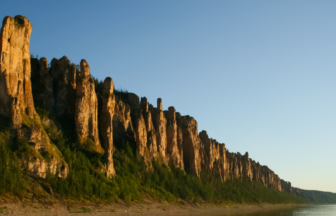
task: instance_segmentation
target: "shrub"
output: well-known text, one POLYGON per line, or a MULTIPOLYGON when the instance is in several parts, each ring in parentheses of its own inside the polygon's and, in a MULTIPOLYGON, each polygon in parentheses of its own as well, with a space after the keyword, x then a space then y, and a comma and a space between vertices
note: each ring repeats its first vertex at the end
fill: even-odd
POLYGON ((24 27, 24 21, 23 16, 19 15, 18 15, 14 17, 15 21, 15 26, 19 27, 20 28, 24 27))

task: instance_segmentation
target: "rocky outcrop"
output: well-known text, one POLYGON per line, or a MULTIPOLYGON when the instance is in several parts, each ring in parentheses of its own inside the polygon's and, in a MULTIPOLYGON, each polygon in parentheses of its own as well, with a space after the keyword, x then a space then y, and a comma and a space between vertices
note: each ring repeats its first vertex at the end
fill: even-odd
POLYGON ((115 109, 115 99, 113 93, 114 88, 113 87, 113 82, 112 78, 109 77, 105 79, 104 84, 103 96, 102 103, 102 107, 100 123, 101 125, 100 130, 102 141, 102 145, 104 146, 106 161, 106 173, 107 177, 111 178, 111 177, 115 176, 115 172, 113 162, 113 120, 115 109))
POLYGON ((31 69, 29 48, 31 31, 32 31, 32 26, 30 22, 26 17, 16 16, 15 18, 11 17, 4 17, 3 24, 0 35, 1 40, 0 47, 0 86, 1 84, 0 93, 0 113, 7 116, 10 116, 11 122, 11 127, 17 129, 21 127, 22 121, 21 112, 25 113, 33 119, 35 112, 31 87, 31 69))
POLYGON ((285 181, 281 179, 281 190, 289 193, 293 193, 292 192, 291 182, 285 181))
POLYGON ((166 131, 167 121, 164 115, 163 110, 162 104, 162 100, 163 99, 159 98, 157 100, 157 107, 155 115, 155 126, 156 134, 157 146, 157 150, 159 154, 165 163, 167 164, 168 161, 166 157, 167 145, 167 133, 166 131))
POLYGON ((32 79, 34 99, 35 105, 50 112, 51 113, 57 116, 63 116, 73 120, 75 110, 76 92, 76 66, 70 62, 66 56, 64 56, 59 60, 55 58, 51 61, 51 65, 48 69, 48 63, 46 58, 42 58, 38 61, 37 59, 32 58, 32 79))
POLYGON ((218 144, 215 140, 211 139, 209 139, 207 132, 203 130, 203 131, 200 132, 199 136, 202 142, 203 148, 205 153, 202 165, 202 169, 205 170, 206 170, 211 173, 213 171, 214 163, 218 161, 220 157, 219 149, 219 145, 218 144))
POLYGON ((120 142, 120 141, 124 139, 127 135, 133 139, 135 138, 135 136, 132 122, 131 115, 130 114, 131 110, 129 105, 120 100, 116 104, 115 102, 113 122, 114 131, 113 136, 115 140, 120 142))
POLYGON ((260 164, 256 163, 254 163, 253 172, 253 180, 261 183, 267 187, 274 189, 278 189, 278 190, 282 191, 281 179, 271 170, 266 166, 261 166, 260 164))
POLYGON ((51 75, 49 73, 48 63, 47 59, 43 57, 39 60, 35 59, 31 59, 32 67, 32 89, 34 97, 34 102, 35 106, 42 108, 46 110, 51 113, 53 113, 55 109, 54 108, 54 104, 53 83, 53 79, 51 75))
POLYGON ((80 64, 81 70, 80 78, 77 81, 77 87, 75 107, 75 125, 80 145, 86 150, 92 152, 103 154, 104 152, 101 146, 99 138, 98 129, 98 120, 97 122, 98 114, 98 101, 97 96, 95 90, 95 84, 93 78, 91 78, 89 65, 87 64, 86 60, 82 60, 80 64))
MULTIPOLYGON (((66 177, 68 173, 68 166, 64 160, 62 155, 55 145, 51 143, 49 138, 42 126, 40 118, 35 110, 32 91, 31 76, 31 65, 29 49, 30 34, 33 29, 27 17, 17 16, 15 18, 7 17, 4 20, 0 35, 1 37, 0 52, 1 56, 0 69, 1 74, 0 77, 0 114, 9 116, 11 120, 12 136, 18 140, 18 145, 27 145, 26 148, 33 148, 24 157, 19 159, 22 163, 23 167, 41 177, 45 177, 48 171, 54 174, 58 172, 60 177, 66 177)), ((39 75, 44 78, 48 71, 48 66, 45 59, 40 59, 39 75)), ((42 87, 48 85, 49 80, 47 79, 42 87)), ((43 93, 47 95, 51 93, 47 90, 43 93)))
POLYGON ((169 107, 168 111, 163 111, 162 100, 158 99, 156 108, 149 104, 146 97, 142 97, 139 104, 139 97, 132 93, 120 92, 116 94, 113 89, 113 78, 106 78, 103 84, 98 85, 99 101, 96 93, 94 80, 90 75, 90 69, 88 63, 83 59, 80 64, 80 73, 76 70, 76 66, 70 62, 66 56, 59 59, 52 59, 50 69, 46 58, 30 60, 29 44, 32 27, 27 18, 21 16, 4 18, 2 30, 1 28, 0 61, 0 114, 10 116, 12 133, 20 142, 27 142, 32 149, 33 155, 29 155, 22 160, 22 164, 32 172, 41 177, 45 177, 48 170, 60 177, 66 177, 69 171, 67 166, 60 152, 50 139, 43 126, 54 127, 57 132, 61 130, 56 121, 43 117, 42 122, 35 110, 34 104, 60 117, 65 117, 69 121, 74 121, 79 143, 82 149, 94 153, 105 154, 106 167, 105 172, 110 179, 116 174, 113 165, 113 155, 114 145, 128 141, 136 142, 138 152, 144 159, 147 165, 151 168, 151 161, 160 159, 165 164, 181 168, 199 177, 201 171, 217 176, 223 181, 236 178, 258 182, 270 188, 282 191, 299 193, 299 189, 293 189, 290 182, 283 181, 269 168, 253 161, 248 154, 232 153, 227 150, 226 146, 209 137, 206 131, 201 131, 198 135, 198 128, 197 121, 191 116, 182 116, 176 112, 174 107, 169 107), (98 129, 98 110, 100 119, 98 129), (104 148, 101 147, 100 140, 104 148))
POLYGON ((139 117, 137 120, 136 135, 136 139, 137 151, 141 156, 145 156, 145 154, 147 150, 147 131, 145 121, 143 117, 142 112, 139 113, 139 117))
POLYGON ((63 115, 67 117, 73 118, 75 112, 76 92, 76 66, 70 62, 66 56, 64 56, 60 59, 52 59, 51 64, 50 71, 50 75, 52 76, 54 88, 53 86, 54 93, 53 91, 54 97, 54 112, 58 117, 63 115))
POLYGON ((185 170, 190 172, 198 177, 200 176, 201 168, 201 154, 200 156, 201 141, 198 135, 198 127, 197 122, 193 117, 187 116, 182 116, 180 119, 180 123, 182 131, 183 137, 183 152, 184 164, 185 170))
POLYGON ((147 101, 147 99, 148 98, 144 97, 142 98, 141 99, 141 113, 144 119, 146 127, 147 140, 146 143, 146 148, 148 156, 146 158, 149 160, 153 158, 156 158, 158 149, 157 146, 157 139, 155 130, 153 122, 152 113, 153 109, 147 101))
POLYGON ((177 126, 176 113, 175 109, 174 107, 170 107, 168 108, 167 117, 167 126, 166 130, 167 134, 167 153, 169 156, 169 163, 176 167, 180 167, 183 171, 184 168, 183 157, 182 137, 182 133, 181 129, 177 126))

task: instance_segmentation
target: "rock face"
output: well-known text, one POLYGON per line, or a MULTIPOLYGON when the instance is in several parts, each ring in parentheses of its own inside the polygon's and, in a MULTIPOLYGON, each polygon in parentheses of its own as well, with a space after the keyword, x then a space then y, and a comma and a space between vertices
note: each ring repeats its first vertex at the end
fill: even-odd
POLYGON ((56 131, 60 130, 56 122, 43 115, 42 124, 33 104, 60 117, 65 117, 70 121, 74 120, 80 146, 85 150, 94 153, 105 154, 106 164, 106 175, 110 178, 116 175, 113 164, 113 157, 114 145, 128 141, 135 142, 137 146, 137 151, 144 159, 149 168, 153 160, 161 160, 164 164, 177 167, 199 177, 201 171, 217 176, 223 181, 236 178, 258 182, 270 188, 291 193, 300 193, 299 189, 291 188, 291 183, 280 179, 272 170, 253 161, 248 154, 230 153, 224 145, 209 137, 206 131, 202 131, 198 134, 198 123, 193 117, 180 115, 173 107, 169 107, 168 111, 163 111, 162 100, 158 99, 156 108, 149 104, 146 97, 142 97, 140 103, 138 96, 132 93, 119 92, 118 96, 114 91, 112 78, 106 78, 104 82, 97 87, 99 95, 99 105, 94 81, 90 74, 89 64, 83 59, 80 64, 80 73, 76 70, 76 66, 70 62, 66 56, 59 59, 52 59, 50 69, 46 58, 30 60, 29 45, 32 27, 28 19, 21 16, 5 18, 0 34, 1 38, 0 49, 0 114, 10 116, 12 133, 19 141, 29 143, 33 151, 33 155, 29 155, 21 161, 23 165, 38 176, 45 177, 48 170, 55 174, 59 172, 59 177, 66 177, 69 171, 68 166, 57 148, 51 141, 43 126, 53 127, 56 131), (98 131, 98 111, 100 119, 98 131), (104 148, 101 147, 100 140, 104 148))
POLYGON ((0 93, 0 113, 7 116, 10 116, 11 120, 11 127, 17 129, 21 127, 22 121, 21 112, 24 112, 32 118, 34 117, 35 110, 33 100, 31 86, 31 69, 29 48, 31 31, 32 31, 32 26, 30 22, 26 17, 16 16, 15 18, 9 17, 4 17, 3 24, 0 35, 1 40, 0 47, 1 62, 0 67, 1 76, 0 77, 0 86, 1 84, 0 93))
POLYGON ((104 84, 103 96, 101 116, 100 122, 101 126, 101 131, 102 143, 104 147, 106 160, 107 161, 106 168, 106 173, 107 177, 111 177, 115 176, 115 172, 113 162, 113 120, 115 109, 115 99, 113 93, 114 88, 113 87, 113 82, 112 78, 109 77, 105 79, 104 84))
POLYGON ((192 173, 198 177, 200 176, 201 168, 201 158, 200 153, 201 143, 200 139, 198 135, 198 126, 197 122, 193 117, 187 116, 182 116, 180 119, 180 123, 182 131, 183 137, 183 150, 184 166, 186 170, 192 173))
POLYGON ((157 150, 159 154, 162 158, 165 163, 167 164, 166 152, 167 150, 167 133, 166 131, 167 121, 164 115, 162 105, 162 100, 163 99, 159 98, 157 100, 157 105, 155 122, 155 126, 157 143, 157 150))
MULTIPOLYGON (((49 138, 42 127, 40 118, 35 110, 32 92, 31 75, 31 65, 29 49, 30 36, 32 29, 30 22, 26 17, 16 16, 15 18, 7 17, 4 20, 0 35, 1 38, 0 51, 1 56, 0 69, 1 74, 0 79, 0 114, 9 116, 11 120, 12 136, 18 139, 18 144, 22 145, 26 142, 33 146, 33 151, 29 152, 24 158, 20 158, 22 165, 32 172, 41 177, 45 177, 48 170, 54 174, 59 173, 59 177, 66 177, 68 173, 68 167, 61 154, 55 145, 51 143, 49 138), (42 155, 48 155, 48 158, 43 157, 42 155)), ((46 77, 48 65, 45 59, 41 59, 40 63, 41 67, 38 73, 42 79, 46 77)), ((50 83, 50 79, 46 79, 42 87, 46 86, 50 83)), ((49 90, 45 89, 44 95, 50 94, 49 90)))
POLYGON ((52 77, 53 81, 54 97, 54 113, 58 116, 66 115, 65 116, 73 118, 75 112, 76 90, 76 66, 71 64, 67 57, 63 56, 62 58, 58 60, 54 58, 51 62, 50 73, 52 77))
POLYGON ((136 135, 136 139, 137 151, 141 156, 145 156, 146 151, 147 147, 147 131, 145 121, 141 112, 139 113, 139 117, 137 120, 136 135))
POLYGON ((170 107, 168 108, 167 117, 167 129, 166 127, 167 135, 167 154, 170 155, 169 160, 170 164, 174 165, 173 166, 181 168, 183 171, 184 167, 183 158, 182 136, 182 132, 180 128, 178 128, 177 123, 176 116, 176 112, 174 107, 170 107))
POLYGON ((135 138, 134 131, 132 123, 131 115, 130 114, 131 110, 129 105, 120 100, 116 104, 115 102, 114 112, 113 123, 114 131, 113 136, 115 140, 120 141, 124 139, 126 135, 126 134, 133 138, 135 138))
POLYGON ((98 114, 98 101, 97 96, 95 90, 95 85, 93 80, 90 75, 90 70, 89 66, 85 60, 81 60, 80 66, 81 70, 80 79, 77 80, 77 87, 75 109, 75 122, 76 130, 78 134, 79 141, 83 148, 91 152, 95 152, 103 154, 104 152, 100 144, 99 136, 98 131, 98 120, 97 122, 98 114))
POLYGON ((156 133, 154 127, 152 115, 152 108, 151 110, 149 109, 150 105, 148 104, 147 99, 148 98, 144 97, 142 98, 141 99, 141 107, 142 113, 141 113, 144 119, 146 127, 147 140, 146 143, 146 150, 147 150, 146 154, 148 154, 147 159, 148 160, 153 159, 151 158, 156 158, 158 149, 157 146, 157 140, 156 133))
POLYGON ((34 59, 32 59, 32 89, 34 97, 34 102, 35 106, 41 107, 51 113, 55 112, 54 111, 54 105, 53 84, 53 79, 51 75, 49 73, 48 62, 46 58, 41 58, 40 60, 34 59))
POLYGON ((38 61, 37 59, 32 59, 32 79, 34 99, 35 105, 50 112, 58 116, 62 116, 67 117, 73 119, 75 110, 76 92, 76 66, 71 64, 67 57, 63 56, 60 60, 54 58, 51 62, 50 68, 48 68, 48 62, 46 58, 42 58, 38 61))

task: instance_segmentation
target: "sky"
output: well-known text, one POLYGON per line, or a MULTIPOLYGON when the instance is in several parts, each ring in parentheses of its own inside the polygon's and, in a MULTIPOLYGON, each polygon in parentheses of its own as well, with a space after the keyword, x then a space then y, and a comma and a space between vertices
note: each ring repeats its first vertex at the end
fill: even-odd
POLYGON ((49 62, 54 58, 60 58, 65 55, 75 64, 79 64, 81 59, 86 59, 90 66, 92 75, 100 80, 104 80, 107 76, 112 77, 116 88, 136 93, 140 97, 145 97, 156 107, 157 98, 162 98, 164 110, 172 106, 183 115, 193 116, 197 120, 199 131, 206 130, 209 136, 226 145, 227 149, 232 152, 248 153, 251 158, 270 168, 283 179, 300 188, 336 192, 336 113, 336 48, 336 30, 335 26, 336 14, 336 1, 286 0, 263 1, 255 0, 226 1, 184 0, 159 1, 155 0, 60 1, 7 1, 1 0, 0 17, 20 15, 26 16, 31 22, 33 27, 30 46, 30 53, 39 58, 46 57, 49 62))

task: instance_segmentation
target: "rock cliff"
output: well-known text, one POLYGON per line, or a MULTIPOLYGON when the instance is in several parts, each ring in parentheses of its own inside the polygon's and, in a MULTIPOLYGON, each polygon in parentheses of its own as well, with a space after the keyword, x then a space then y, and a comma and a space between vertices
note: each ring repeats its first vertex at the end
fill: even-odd
POLYGON ((201 141, 198 135, 198 126, 197 122, 193 117, 187 116, 182 116, 180 119, 180 125, 182 132, 183 141, 182 144, 183 150, 184 166, 186 170, 194 174, 199 177, 200 176, 201 168, 201 156, 200 152, 201 146, 201 141))
POLYGON ((164 115, 163 110, 162 104, 162 100, 163 99, 159 98, 157 100, 157 107, 155 115, 155 126, 157 142, 157 150, 159 154, 162 158, 165 163, 166 165, 167 163, 166 153, 167 149, 167 130, 166 132, 167 121, 164 115))
POLYGON ((88 64, 85 60, 81 60, 80 66, 81 70, 79 79, 77 81, 76 97, 75 106, 75 125, 78 136, 79 142, 84 149, 88 151, 103 154, 104 152, 101 146, 99 138, 98 129, 98 99, 95 90, 95 84, 93 79, 90 75, 90 69, 88 64))
POLYGON ((76 91, 76 77, 77 71, 75 65, 71 64, 67 57, 64 56, 60 59, 53 58, 51 62, 50 68, 48 68, 48 62, 46 58, 41 58, 40 60, 32 59, 32 85, 34 100, 35 105, 48 111, 58 116, 62 116, 70 118, 73 118, 75 109, 76 91))
POLYGON ((48 112, 53 113, 55 109, 54 106, 53 83, 53 78, 49 73, 49 67, 48 62, 46 58, 41 58, 40 60, 34 59, 31 60, 32 68, 31 72, 32 74, 32 89, 34 97, 34 105, 43 108, 48 111, 48 112))
POLYGON ((102 84, 91 77, 89 64, 84 59, 80 63, 80 72, 65 56, 60 59, 53 59, 50 66, 46 58, 36 59, 31 60, 29 50, 30 35, 32 27, 28 19, 21 16, 5 18, 1 29, 0 60, 0 115, 10 116, 12 135, 21 143, 28 143, 34 150, 34 154, 22 159, 22 164, 40 177, 44 177, 48 170, 62 177, 66 177, 69 171, 61 153, 52 142, 44 127, 55 127, 59 130, 57 123, 44 116, 42 122, 35 109, 35 105, 58 117, 66 118, 69 122, 73 122, 79 145, 81 149, 92 154, 104 155, 105 169, 101 169, 110 179, 116 175, 113 162, 113 152, 116 145, 123 145, 129 141, 135 143, 137 152, 150 168, 153 160, 161 161, 165 165, 174 166, 200 177, 201 171, 216 176, 223 181, 236 178, 262 183, 267 187, 291 193, 293 189, 290 182, 282 181, 269 167, 260 165, 250 158, 248 154, 232 153, 227 150, 225 145, 209 137, 206 131, 198 132, 198 122, 191 116, 182 116, 171 106, 164 112, 161 98, 157 99, 157 108, 149 104, 146 97, 139 98, 136 94, 114 91, 113 79, 108 76, 102 84))
MULTIPOLYGON (((10 116, 10 125, 13 139, 17 140, 18 145, 26 145, 30 149, 29 153, 20 159, 22 165, 32 172, 41 177, 45 177, 48 171, 54 174, 58 172, 60 177, 66 177, 68 173, 68 166, 64 160, 62 155, 55 145, 51 141, 42 126, 40 118, 35 109, 33 98, 31 79, 31 62, 29 49, 30 37, 32 26, 28 19, 22 16, 16 16, 15 18, 9 17, 5 17, 1 30, 0 36, 1 40, 0 49, 1 58, 0 67, 0 115, 10 116)), ((39 72, 42 78, 46 77, 48 65, 45 59, 41 59, 39 63, 41 66, 39 72)), ((41 80, 44 87, 50 83, 49 79, 41 80)), ((47 90, 42 94, 48 95, 51 93, 47 90)))
POLYGON ((167 117, 167 129, 166 127, 167 135, 167 154, 169 155, 169 159, 170 163, 171 164, 176 167, 178 167, 184 170, 183 156, 182 137, 182 133, 180 128, 178 127, 176 117, 176 112, 174 107, 170 107, 168 108, 167 117))
POLYGON ((0 91, 0 113, 7 116, 10 116, 11 120, 11 127, 17 129, 21 127, 22 123, 22 119, 21 112, 27 113, 26 114, 33 119, 35 111, 31 87, 31 70, 29 46, 30 42, 30 37, 32 30, 32 26, 30 22, 26 17, 16 16, 15 18, 11 17, 6 17, 4 18, 0 35, 1 39, 0 50, 1 57, 0 72, 1 70, 0 82, 1 86, 0 91))
POLYGON ((107 161, 106 168, 106 175, 109 177, 113 177, 115 174, 115 172, 113 164, 113 119, 115 111, 115 98, 113 94, 113 82, 112 78, 109 77, 105 79, 104 84, 103 96, 100 125, 101 124, 100 130, 101 128, 100 134, 101 132, 102 143, 104 147, 106 160, 107 161))

